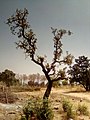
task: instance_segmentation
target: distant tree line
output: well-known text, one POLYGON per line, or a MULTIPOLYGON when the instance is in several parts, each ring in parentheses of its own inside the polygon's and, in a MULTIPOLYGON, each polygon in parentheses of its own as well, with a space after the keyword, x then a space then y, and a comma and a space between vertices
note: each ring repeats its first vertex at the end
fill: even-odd
POLYGON ((37 81, 37 82, 41 81, 45 81, 46 79, 46 77, 45 76, 38 73, 34 74, 28 74, 30 75, 22 74, 16 74, 16 78, 20 80, 18 81, 23 81, 21 80, 25 81, 29 80, 27 81, 33 81, 31 82, 35 81, 33 82, 37 81))
MULTIPOLYGON (((67 79, 63 81, 62 82, 63 85, 67 85, 67 80, 71 81, 70 82, 70 84, 78 83, 78 84, 83 86, 84 87, 86 91, 90 91, 90 59, 88 57, 84 56, 79 56, 76 60, 76 57, 74 63, 71 64, 68 69, 67 74, 68 72, 67 79), (68 78, 69 75, 69 80, 68 78)), ((16 84, 21 82, 19 81, 26 81, 28 80, 27 84, 31 86, 40 86, 42 87, 47 86, 47 82, 45 85, 45 81, 47 80, 45 76, 43 75, 38 74, 40 73, 35 74, 31 74, 27 75, 25 74, 19 75, 21 74, 16 74, 12 71, 7 69, 2 72, 0 72, 0 81, 4 83, 7 87, 11 87, 9 86, 14 85, 16 84)), ((59 81, 61 80, 54 82, 53 86, 56 87, 59 85, 59 81)))

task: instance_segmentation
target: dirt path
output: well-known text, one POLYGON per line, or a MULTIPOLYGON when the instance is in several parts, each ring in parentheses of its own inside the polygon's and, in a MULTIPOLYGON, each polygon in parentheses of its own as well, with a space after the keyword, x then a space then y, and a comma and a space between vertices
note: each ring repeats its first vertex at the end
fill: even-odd
POLYGON ((84 99, 85 100, 90 101, 90 92, 83 92, 85 91, 81 92, 70 91, 70 89, 54 89, 53 88, 52 93, 61 94, 66 96, 73 97, 80 99, 84 99))

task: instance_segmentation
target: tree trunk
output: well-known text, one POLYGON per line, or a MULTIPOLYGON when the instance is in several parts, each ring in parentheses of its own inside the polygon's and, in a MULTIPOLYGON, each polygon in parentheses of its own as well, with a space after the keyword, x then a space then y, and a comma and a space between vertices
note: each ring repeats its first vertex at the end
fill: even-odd
POLYGON ((5 89, 4 84, 2 87, 2 90, 4 93, 5 89))
POLYGON ((86 86, 86 91, 88 91, 88 86, 86 86))
POLYGON ((90 90, 90 84, 89 86, 89 92, 90 90))
POLYGON ((86 83, 86 91, 89 91, 89 80, 87 78, 86 83))
POLYGON ((6 86, 5 98, 6 98, 6 102, 8 105, 8 90, 6 86))
POLYGON ((47 101, 50 94, 52 87, 52 83, 54 82, 50 81, 49 80, 47 87, 47 88, 43 97, 43 100, 47 99, 47 101))
MULTIPOLYGON (((52 88, 52 84, 53 82, 52 81, 48 81, 48 83, 47 88, 43 97, 43 106, 44 110, 43 113, 46 114, 47 113, 48 103, 48 99, 52 88)), ((43 116, 43 119, 46 120, 45 116, 43 116)))
POLYGON ((86 91, 90 91, 90 85, 89 85, 87 86, 86 87, 86 91))

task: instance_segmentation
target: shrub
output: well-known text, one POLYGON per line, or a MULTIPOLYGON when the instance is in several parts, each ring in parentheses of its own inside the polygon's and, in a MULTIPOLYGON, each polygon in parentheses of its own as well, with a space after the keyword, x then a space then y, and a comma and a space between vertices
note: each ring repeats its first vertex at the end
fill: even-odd
POLYGON ((66 115, 67 119, 71 118, 74 119, 75 117, 75 113, 77 113, 73 110, 72 105, 70 102, 71 101, 65 100, 63 100, 62 105, 64 112, 66 112, 67 117, 66 115))
MULTIPOLYGON (((31 99, 30 99, 23 109, 23 117, 22 115, 21 120, 32 120, 33 117, 34 119, 35 120, 52 120, 53 118, 52 110, 51 109, 49 103, 48 106, 44 107, 46 106, 43 107, 43 101, 41 99, 33 98, 31 99)), ((45 101, 45 103, 48 103, 48 101, 45 101)))
POLYGON ((62 83, 62 85, 68 85, 68 81, 67 80, 63 80, 62 83))
POLYGON ((81 112, 79 113, 83 115, 88 115, 89 113, 87 106, 84 104, 80 105, 82 104, 78 104, 78 105, 77 111, 81 112))
POLYGON ((59 81, 55 81, 54 83, 53 81, 53 87, 57 87, 56 88, 60 86, 60 85, 59 81))
POLYGON ((72 103, 71 105, 69 101, 64 99, 62 102, 62 106, 65 113, 66 112, 69 110, 67 109, 72 107, 72 103))

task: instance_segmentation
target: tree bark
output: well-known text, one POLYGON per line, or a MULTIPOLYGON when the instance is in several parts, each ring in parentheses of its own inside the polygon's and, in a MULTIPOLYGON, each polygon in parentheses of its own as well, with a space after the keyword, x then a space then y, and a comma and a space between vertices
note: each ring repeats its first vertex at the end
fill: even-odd
POLYGON ((48 107, 48 99, 52 88, 52 84, 53 82, 52 81, 48 81, 47 89, 46 90, 43 97, 43 103, 44 113, 48 112, 46 111, 48 107))
POLYGON ((52 84, 53 82, 52 81, 48 81, 48 83, 47 88, 43 97, 43 100, 48 99, 49 96, 52 88, 52 84))

